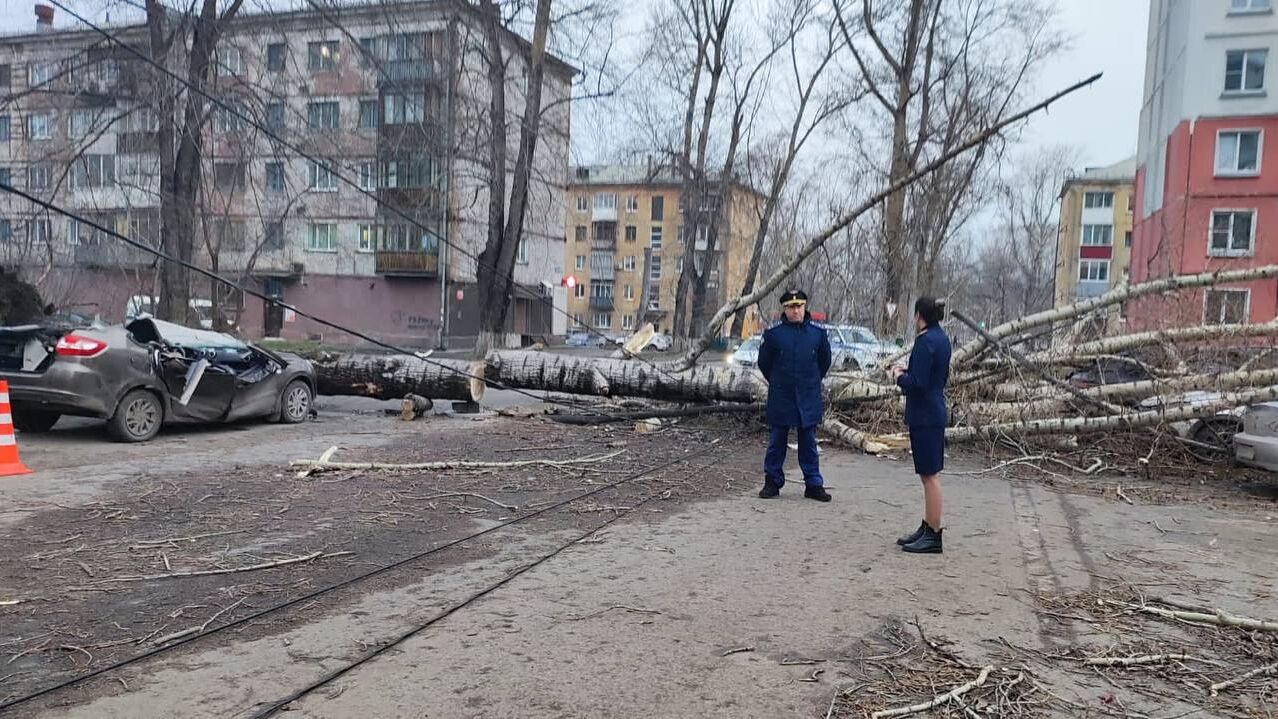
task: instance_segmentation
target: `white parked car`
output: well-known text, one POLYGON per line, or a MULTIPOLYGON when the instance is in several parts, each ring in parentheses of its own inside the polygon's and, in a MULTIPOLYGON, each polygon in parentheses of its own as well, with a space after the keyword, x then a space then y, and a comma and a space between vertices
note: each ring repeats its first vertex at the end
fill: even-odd
POLYGON ((668 350, 672 347, 673 341, 669 334, 657 333, 652 336, 645 349, 649 349, 663 352, 668 350))
POLYGON ((758 355, 762 342, 762 336, 755 336, 744 341, 727 359, 727 363, 747 367, 753 367, 757 366, 758 360, 758 355))
POLYGON ((1235 459, 1241 464, 1278 472, 1278 402, 1262 402, 1248 408, 1242 414, 1242 431, 1233 436, 1235 459))

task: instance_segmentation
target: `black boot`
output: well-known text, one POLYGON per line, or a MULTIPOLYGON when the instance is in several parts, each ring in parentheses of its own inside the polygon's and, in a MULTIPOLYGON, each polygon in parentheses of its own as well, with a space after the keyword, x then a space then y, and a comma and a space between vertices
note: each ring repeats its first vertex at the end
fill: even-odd
POLYGON ((809 486, 805 488, 804 497, 810 499, 822 502, 831 502, 831 496, 823 487, 819 486, 815 487, 809 486))
POLYGON ((942 536, 943 530, 935 530, 925 524, 923 530, 923 534, 913 542, 906 544, 901 548, 908 553, 942 553, 943 549, 942 536))
POLYGON ((780 491, 779 487, 770 481, 765 480, 764 486, 759 492, 758 496, 763 499, 768 499, 777 497, 780 491))
POLYGON ((896 540, 897 545, 902 546, 916 542, 924 533, 925 529, 927 526, 926 521, 922 521, 919 527, 914 532, 907 536, 901 537, 896 540))

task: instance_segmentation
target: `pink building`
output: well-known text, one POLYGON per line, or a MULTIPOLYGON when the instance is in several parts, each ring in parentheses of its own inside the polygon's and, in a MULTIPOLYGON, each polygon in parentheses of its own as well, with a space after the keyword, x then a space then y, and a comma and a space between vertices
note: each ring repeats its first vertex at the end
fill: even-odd
MULTIPOLYGON (((1278 23, 1269 0, 1152 0, 1136 179, 1131 279, 1135 283, 1167 275, 1242 268, 1278 263, 1278 96, 1267 95, 1276 80, 1267 70, 1268 52, 1278 44, 1278 23)), ((1205 323, 1267 322, 1278 314, 1278 278, 1131 302, 1127 318, 1134 328, 1205 323)))

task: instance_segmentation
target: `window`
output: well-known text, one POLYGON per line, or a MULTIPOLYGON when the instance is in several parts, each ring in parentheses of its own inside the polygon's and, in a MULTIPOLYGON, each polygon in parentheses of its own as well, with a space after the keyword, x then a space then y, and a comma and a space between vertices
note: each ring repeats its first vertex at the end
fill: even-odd
POLYGON ((714 289, 719 286, 720 272, 718 269, 711 269, 708 276, 706 286, 709 289, 714 289))
POLYGON ((212 231, 216 251, 244 251, 246 244, 246 232, 245 223, 241 220, 234 220, 218 219, 213 221, 212 231))
POLYGON ((649 291, 648 310, 656 310, 660 309, 660 286, 657 284, 649 284, 649 291))
POLYGON ((339 125, 339 106, 337 101, 325 101, 321 102, 311 102, 307 104, 308 122, 308 127, 315 129, 337 129, 339 125))
POLYGON ((1108 282, 1109 278, 1109 266, 1110 264, 1108 260, 1080 260, 1079 280, 1082 282, 1108 282))
POLYGON ((521 239, 517 247, 516 256, 516 263, 525 265, 529 264, 526 240, 521 239))
POLYGON ((586 195, 579 195, 576 199, 576 208, 578 212, 586 212, 589 208, 589 201, 586 195))
POLYGON ((1217 175, 1253 175, 1259 172, 1261 130, 1243 130, 1241 131, 1220 131, 1217 137, 1215 167, 1217 175))
POLYGON ((624 237, 626 242, 635 242, 637 239, 637 226, 629 225, 624 228, 624 237))
POLYGON ((35 88, 49 83, 52 77, 53 71, 53 63, 32 63, 29 67, 29 83, 30 87, 35 88))
POLYGON ((635 271, 636 267, 636 257, 632 255, 628 255, 623 258, 622 267, 623 271, 635 271))
POLYGON ((27 221, 27 235, 29 243, 47 245, 51 243, 53 239, 50 220, 46 219, 36 219, 27 221))
POLYGON ((627 213, 635 213, 638 209, 638 195, 630 195, 626 197, 625 209, 627 213))
POLYGON ((53 119, 51 113, 33 113, 27 117, 27 135, 29 139, 36 140, 46 140, 51 139, 52 133, 53 119))
POLYGON ((6 167, 0 167, 0 183, 12 185, 11 170, 6 167))
POLYGON ((634 316, 627 314, 623 315, 622 324, 622 329, 627 330, 634 330, 634 316))
POLYGON ((586 298, 586 286, 580 283, 575 286, 574 291, 574 296, 577 298, 586 298))
POLYGON ((28 188, 37 190, 49 188, 51 176, 51 166, 47 163, 29 165, 27 174, 28 188))
POLYGON ((0 142, 6 142, 10 140, 11 136, 11 121, 9 115, 0 115, 0 142))
POLYGON ((400 159, 383 163, 383 169, 381 186, 388 188, 437 188, 442 179, 443 165, 436 159, 419 155, 407 155, 400 159))
POLYGON ((1205 292, 1204 303, 1204 324, 1243 324, 1247 322, 1250 291, 1246 290, 1226 290, 1210 289, 1205 292))
POLYGON ((284 244, 284 234, 283 223, 280 221, 273 221, 264 224, 264 236, 262 249, 266 251, 281 250, 284 244))
POLYGON ((653 256, 651 259, 649 280, 661 280, 661 258, 657 256, 653 256))
POLYGON ((1271 0, 1231 0, 1230 7, 1230 13, 1262 12, 1271 9, 1271 0))
POLYGON ((1254 210, 1217 210, 1212 213, 1208 255, 1218 257, 1241 256, 1251 254, 1254 238, 1254 210))
POLYGON ((140 107, 135 108, 123 117, 121 132, 130 133, 153 133, 159 131, 159 116, 152 108, 140 107))
POLYGON ((587 239, 587 227, 579 225, 575 227, 574 238, 576 242, 585 242, 587 239))
POLYGON ((272 43, 267 45, 266 52, 266 62, 267 70, 271 72, 282 72, 285 68, 287 47, 285 43, 272 43))
POLYGON ((653 221, 660 221, 664 219, 664 196, 653 196, 651 199, 651 215, 650 219, 653 221))
POLYGON ((586 263, 586 255, 577 255, 575 258, 575 270, 581 271, 585 269, 586 263))
POLYGON ((659 226, 655 226, 651 228, 650 245, 651 249, 658 252, 662 246, 662 228, 659 226))
POLYGON ((1229 93, 1246 93, 1259 92, 1264 89, 1264 75, 1267 56, 1267 50, 1261 49, 1252 49, 1248 50, 1231 50, 1226 52, 1224 92, 1229 93))
POLYGON ((1113 205, 1114 194, 1111 192, 1086 192, 1084 195, 1084 208, 1111 208, 1113 205))
POLYGON ((623 295, 624 299, 629 300, 634 300, 634 295, 633 286, 629 284, 625 284, 623 290, 623 295))
POLYGON ((335 192, 337 189, 337 179, 332 170, 332 162, 322 165, 314 161, 308 161, 308 189, 314 191, 335 192))
POLYGON ((77 110, 72 112, 68 120, 68 132, 71 138, 81 139, 88 137, 96 128, 100 120, 103 127, 107 124, 102 112, 98 110, 77 110))
POLYGON ((616 195, 611 193, 596 193, 594 197, 594 208, 597 210, 615 210, 616 206, 616 195))
POLYGON ((285 188, 285 183, 283 163, 278 161, 269 161, 265 163, 265 181, 266 189, 271 192, 283 192, 285 188))
POLYGON ((333 223, 309 223, 308 228, 305 249, 312 252, 337 252, 337 225, 333 223))
POLYGON ((8 64, 0 64, 0 88, 10 88, 12 80, 11 73, 11 66, 8 64))
POLYGON ((574 328, 579 328, 582 326, 581 317, 580 313, 574 313, 572 316, 573 324, 574 328))
POLYGON ((1112 238, 1113 226, 1108 224, 1104 225, 1096 224, 1086 224, 1082 226, 1082 246, 1112 246, 1112 238))
POLYGON ((0 242, 8 242, 12 240, 12 225, 10 219, 0 219, 0 242))
POLYGON ((285 108, 283 102, 271 102, 266 105, 266 123, 268 127, 273 130, 280 130, 285 128, 285 108))
POLYGON ((417 94, 386 94, 383 99, 383 124, 390 125, 420 123, 424 120, 425 102, 425 95, 417 94))
POLYGON ((603 329, 609 329, 611 326, 611 313, 599 312, 601 313, 595 313, 594 318, 594 324, 596 328, 603 329))
POLYGON ((364 190, 369 191, 373 191, 377 189, 377 165, 376 161, 364 161, 359 164, 359 187, 364 190))
POLYGON ((330 71, 335 69, 339 56, 339 41, 323 41, 321 42, 310 42, 307 47, 308 55, 308 69, 312 71, 330 71))
POLYGON ((242 118, 244 114, 243 106, 238 101, 229 101, 226 108, 221 107, 215 108, 215 114, 218 131, 224 133, 231 133, 242 132, 244 125, 242 118))
POLYGON ((1132 247, 1132 240, 1133 232, 1129 230, 1125 232, 1124 239, 1124 246, 1128 248, 1132 247))
POLYGON ((115 156, 100 154, 84 154, 73 163, 70 179, 71 188, 92 188, 103 187, 115 184, 115 156))
POLYGON ((360 224, 358 227, 358 239, 357 250, 360 252, 374 252, 377 247, 377 226, 372 224, 360 224))
POLYGON ((236 76, 242 73, 242 60, 239 48, 228 45, 218 49, 216 55, 216 60, 217 64, 216 69, 217 74, 221 76, 236 76))
POLYGON ((359 127, 362 129, 371 129, 377 127, 377 104, 376 100, 359 100, 359 127))
POLYGON ((244 185, 245 168, 244 163, 236 161, 213 162, 214 189, 224 192, 235 192, 241 190, 244 185))

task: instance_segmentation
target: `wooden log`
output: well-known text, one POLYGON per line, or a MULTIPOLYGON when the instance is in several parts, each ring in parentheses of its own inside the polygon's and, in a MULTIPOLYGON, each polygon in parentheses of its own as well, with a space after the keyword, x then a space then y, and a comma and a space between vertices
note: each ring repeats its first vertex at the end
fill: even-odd
POLYGON ((433 409, 433 403, 430 399, 414 394, 409 394, 402 400, 401 407, 401 420, 406 421, 412 421, 420 417, 433 409))
POLYGON ((404 356, 349 355, 331 363, 316 365, 318 395, 360 396, 378 399, 400 399, 410 394, 440 400, 479 402, 484 394, 484 363, 465 360, 431 359, 427 360, 404 356))
POLYGON ((644 397, 679 402, 758 402, 766 397, 767 385, 757 373, 739 368, 696 366, 690 370, 676 371, 668 365, 656 365, 643 361, 583 357, 561 354, 506 351, 489 354, 484 376, 495 384, 516 388, 590 395, 644 397))

